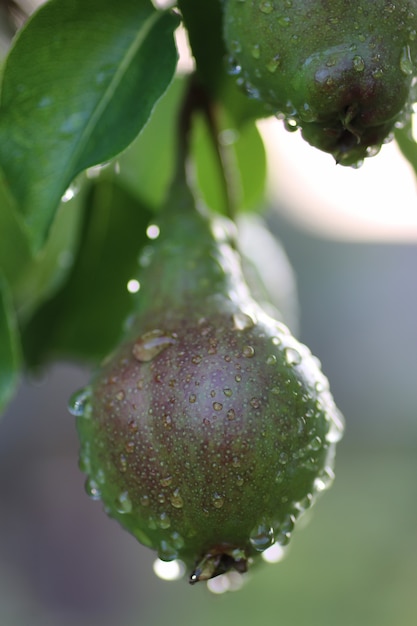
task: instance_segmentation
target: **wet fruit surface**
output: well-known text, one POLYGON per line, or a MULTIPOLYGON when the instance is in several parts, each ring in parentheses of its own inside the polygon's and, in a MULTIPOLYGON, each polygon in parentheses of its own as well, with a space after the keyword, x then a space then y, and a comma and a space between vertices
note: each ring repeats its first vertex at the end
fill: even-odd
POLYGON ((349 165, 377 152, 396 122, 404 120, 410 109, 410 90, 416 70, 417 46, 417 2, 405 0, 395 3, 382 0, 367 2, 356 0, 352 2, 319 0, 225 0, 225 38, 230 54, 230 71, 236 74, 238 82, 249 94, 270 104, 273 112, 284 117, 290 130, 301 127, 304 138, 314 146, 332 154, 338 162, 349 165))
MULTIPOLYGON (((72 410, 77 416, 81 444, 80 467, 88 474, 87 489, 91 496, 104 502, 105 510, 144 544, 156 550, 161 560, 182 560, 189 570, 191 582, 208 579, 232 568, 243 573, 255 558, 274 543, 287 544, 298 516, 313 503, 315 496, 331 483, 334 448, 344 426, 319 365, 308 349, 293 338, 285 326, 269 318, 250 297, 239 271, 238 258, 221 229, 212 229, 209 221, 196 211, 190 212, 185 235, 180 221, 164 230, 163 222, 152 260, 142 275, 143 299, 125 341, 103 365, 89 387, 73 399, 72 410), (193 228, 194 239, 187 238, 193 228), (176 240, 175 229, 182 235, 176 240)), ((188 192, 174 201, 187 204, 193 201, 188 192)))

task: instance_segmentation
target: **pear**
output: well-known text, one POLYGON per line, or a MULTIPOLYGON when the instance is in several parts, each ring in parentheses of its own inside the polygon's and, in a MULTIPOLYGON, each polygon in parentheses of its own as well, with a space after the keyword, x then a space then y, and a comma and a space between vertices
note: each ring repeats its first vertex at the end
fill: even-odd
POLYGON ((394 3, 383 0, 368 2, 360 0, 263 0, 224 0, 224 38, 231 56, 230 62, 239 82, 247 92, 269 104, 272 112, 285 119, 289 131, 301 127, 303 136, 311 145, 333 155, 337 162, 346 165, 356 165, 367 156, 376 154, 397 123, 404 123, 411 111, 413 77, 416 72, 417 48, 417 2, 413 0, 400 0, 394 3))
POLYGON ((243 278, 238 254, 234 246, 234 228, 228 220, 214 217, 197 202, 185 178, 175 178, 159 220, 160 234, 142 261, 137 307, 122 342, 102 364, 87 387, 71 401, 81 442, 80 468, 87 473, 87 490, 91 497, 102 500, 106 512, 164 561, 180 560, 186 565, 191 583, 212 578, 231 569, 243 573, 273 543, 287 545, 297 519, 332 481, 334 450, 343 430, 343 418, 336 407, 317 359, 291 335, 287 327, 267 315, 253 300, 243 278))

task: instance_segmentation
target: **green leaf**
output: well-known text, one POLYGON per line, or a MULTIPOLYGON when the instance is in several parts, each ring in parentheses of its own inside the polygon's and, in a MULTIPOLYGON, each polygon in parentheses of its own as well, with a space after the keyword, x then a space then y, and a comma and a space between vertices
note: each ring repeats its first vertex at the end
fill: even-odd
POLYGON ((192 138, 192 153, 194 161, 198 192, 202 197, 206 205, 216 212, 227 214, 228 210, 221 173, 219 160, 213 145, 213 140, 203 115, 196 115, 194 119, 192 138))
POLYGON ((19 321, 25 320, 42 300, 56 288, 67 272, 72 259, 73 251, 78 236, 81 208, 80 195, 70 202, 62 203, 57 212, 50 230, 50 234, 44 247, 35 255, 31 250, 28 232, 0 175, 0 231, 1 235, 0 256, 0 272, 7 281, 19 321))
POLYGON ((172 80, 177 60, 173 32, 178 24, 178 16, 170 12, 156 11, 148 0, 119 0, 116 6, 112 0, 52 0, 39 9, 20 32, 6 62, 3 78, 0 112, 0 165, 4 170, 8 184, 29 227, 34 248, 38 249, 44 241, 61 197, 75 176, 85 168, 108 160, 123 150, 136 137, 147 121, 155 104, 172 80))
POLYGON ((28 233, 26 232, 24 223, 16 209, 15 204, 5 184, 4 177, 0 170, 0 231, 1 235, 0 256, 0 272, 8 282, 13 291, 16 289, 23 273, 32 260, 32 256, 29 243, 28 233))
POLYGON ((76 260, 66 282, 54 297, 40 307, 23 332, 23 347, 29 365, 35 365, 52 358, 66 358, 96 362, 109 352, 121 335, 124 321, 131 311, 134 298, 127 288, 128 281, 136 276, 138 269, 138 255, 147 240, 146 229, 152 214, 130 194, 119 186, 118 180, 99 180, 92 187, 87 197, 81 241, 76 260))
POLYGON ((20 352, 18 334, 18 330, 13 308, 11 296, 5 279, 0 275, 0 413, 4 409, 14 393, 18 384, 20 375, 20 352))
POLYGON ((156 210, 160 208, 165 196, 174 171, 174 167, 177 159, 177 132, 178 114, 187 81, 184 77, 178 76, 171 84, 156 106, 151 118, 139 136, 118 159, 120 170, 119 181, 140 200, 147 206, 156 210))
POLYGON ((81 192, 70 201, 60 204, 49 231, 49 235, 43 247, 34 257, 32 261, 26 268, 16 286, 15 299, 20 321, 25 322, 43 301, 57 290, 68 274, 74 259, 75 250, 78 242, 83 205, 81 192))
POLYGON ((266 156, 264 144, 258 129, 254 122, 247 122, 238 132, 236 140, 232 146, 234 151, 237 167, 239 172, 240 194, 240 201, 239 208, 242 210, 253 210, 259 208, 259 204, 264 200, 266 180, 266 156))
POLYGON ((403 128, 399 129, 395 129, 395 138, 400 149, 403 155, 408 161, 413 169, 417 176, 417 142, 413 139, 411 123, 403 128))
MULTIPOLYGON (((265 194, 266 168, 266 156, 263 141, 254 121, 249 121, 238 129, 228 124, 226 120, 222 120, 223 129, 220 133, 219 139, 225 164, 228 181, 233 196, 233 200, 237 212, 258 210, 265 194)), ((219 213, 227 213, 227 209, 222 178, 220 174, 220 165, 214 149, 212 139, 203 118, 200 116, 196 118, 193 139, 193 154, 195 158, 199 190, 208 206, 219 213)))

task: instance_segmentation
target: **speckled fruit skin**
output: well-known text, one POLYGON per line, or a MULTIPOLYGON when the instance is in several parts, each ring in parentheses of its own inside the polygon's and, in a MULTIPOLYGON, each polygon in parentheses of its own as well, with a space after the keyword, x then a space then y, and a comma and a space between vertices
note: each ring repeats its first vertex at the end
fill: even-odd
POLYGON ((317 360, 292 336, 284 325, 268 317, 251 298, 241 275, 238 255, 230 244, 228 226, 215 224, 194 208, 194 198, 182 184, 171 191, 170 202, 175 209, 161 218, 161 233, 148 266, 143 271, 138 308, 125 340, 103 364, 84 396, 85 404, 77 422, 81 443, 80 465, 88 475, 87 488, 91 496, 102 499, 106 511, 143 543, 156 551, 162 560, 180 559, 188 566, 191 582, 208 579, 233 568, 242 573, 261 552, 276 541, 286 545, 298 516, 331 481, 335 442, 340 438, 343 424, 317 360))
POLYGON ((270 104, 272 111, 290 120, 290 128, 301 126, 303 136, 310 144, 333 155, 340 164, 351 165, 377 152, 398 120, 402 120, 409 114, 411 84, 416 71, 417 47, 417 2, 413 0, 394 2, 383 0, 330 0, 224 0, 224 35, 239 82, 251 93, 270 104))

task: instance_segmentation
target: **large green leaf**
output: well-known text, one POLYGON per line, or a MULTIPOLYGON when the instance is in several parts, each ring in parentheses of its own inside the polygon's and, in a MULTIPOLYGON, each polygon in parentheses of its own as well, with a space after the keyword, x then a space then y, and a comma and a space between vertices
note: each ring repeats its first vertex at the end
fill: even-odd
POLYGON ((120 186, 117 180, 99 180, 92 187, 86 199, 81 242, 76 259, 67 280, 55 296, 39 308, 25 329, 23 335, 23 347, 29 365, 34 365, 51 358, 66 358, 95 362, 104 356, 113 346, 122 333, 124 321, 133 306, 133 297, 127 288, 128 281, 134 278, 138 269, 138 255, 147 239, 146 228, 152 215, 138 200, 120 186))
POLYGON ((49 236, 43 248, 36 255, 31 250, 28 232, 22 219, 0 175, 0 231, 1 235, 0 250, 0 272, 7 281, 17 314, 20 321, 26 320, 39 303, 57 287, 67 272, 72 260, 73 251, 78 234, 81 210, 81 194, 70 202, 62 203, 56 214, 51 227, 49 236))
POLYGON ((120 170, 119 180, 140 200, 151 208, 159 209, 166 195, 168 186, 174 173, 174 169, 177 159, 177 135, 178 113, 187 83, 187 79, 183 76, 177 76, 157 104, 149 121, 141 133, 131 145, 118 159, 120 170))
POLYGON ((11 398, 18 384, 20 372, 20 351, 19 346, 18 331, 11 298, 5 279, 0 274, 0 412, 4 409, 7 403, 11 398))
POLYGON ((30 229, 33 248, 39 248, 44 241, 61 197, 75 176, 85 168, 108 160, 121 151, 135 138, 147 121, 156 102, 166 89, 174 74, 177 58, 173 32, 178 24, 178 17, 170 12, 156 11, 149 0, 119 0, 116 5, 112 0, 51 0, 38 10, 17 37, 6 63, 3 78, 0 112, 0 165, 4 170, 9 187, 30 229))

